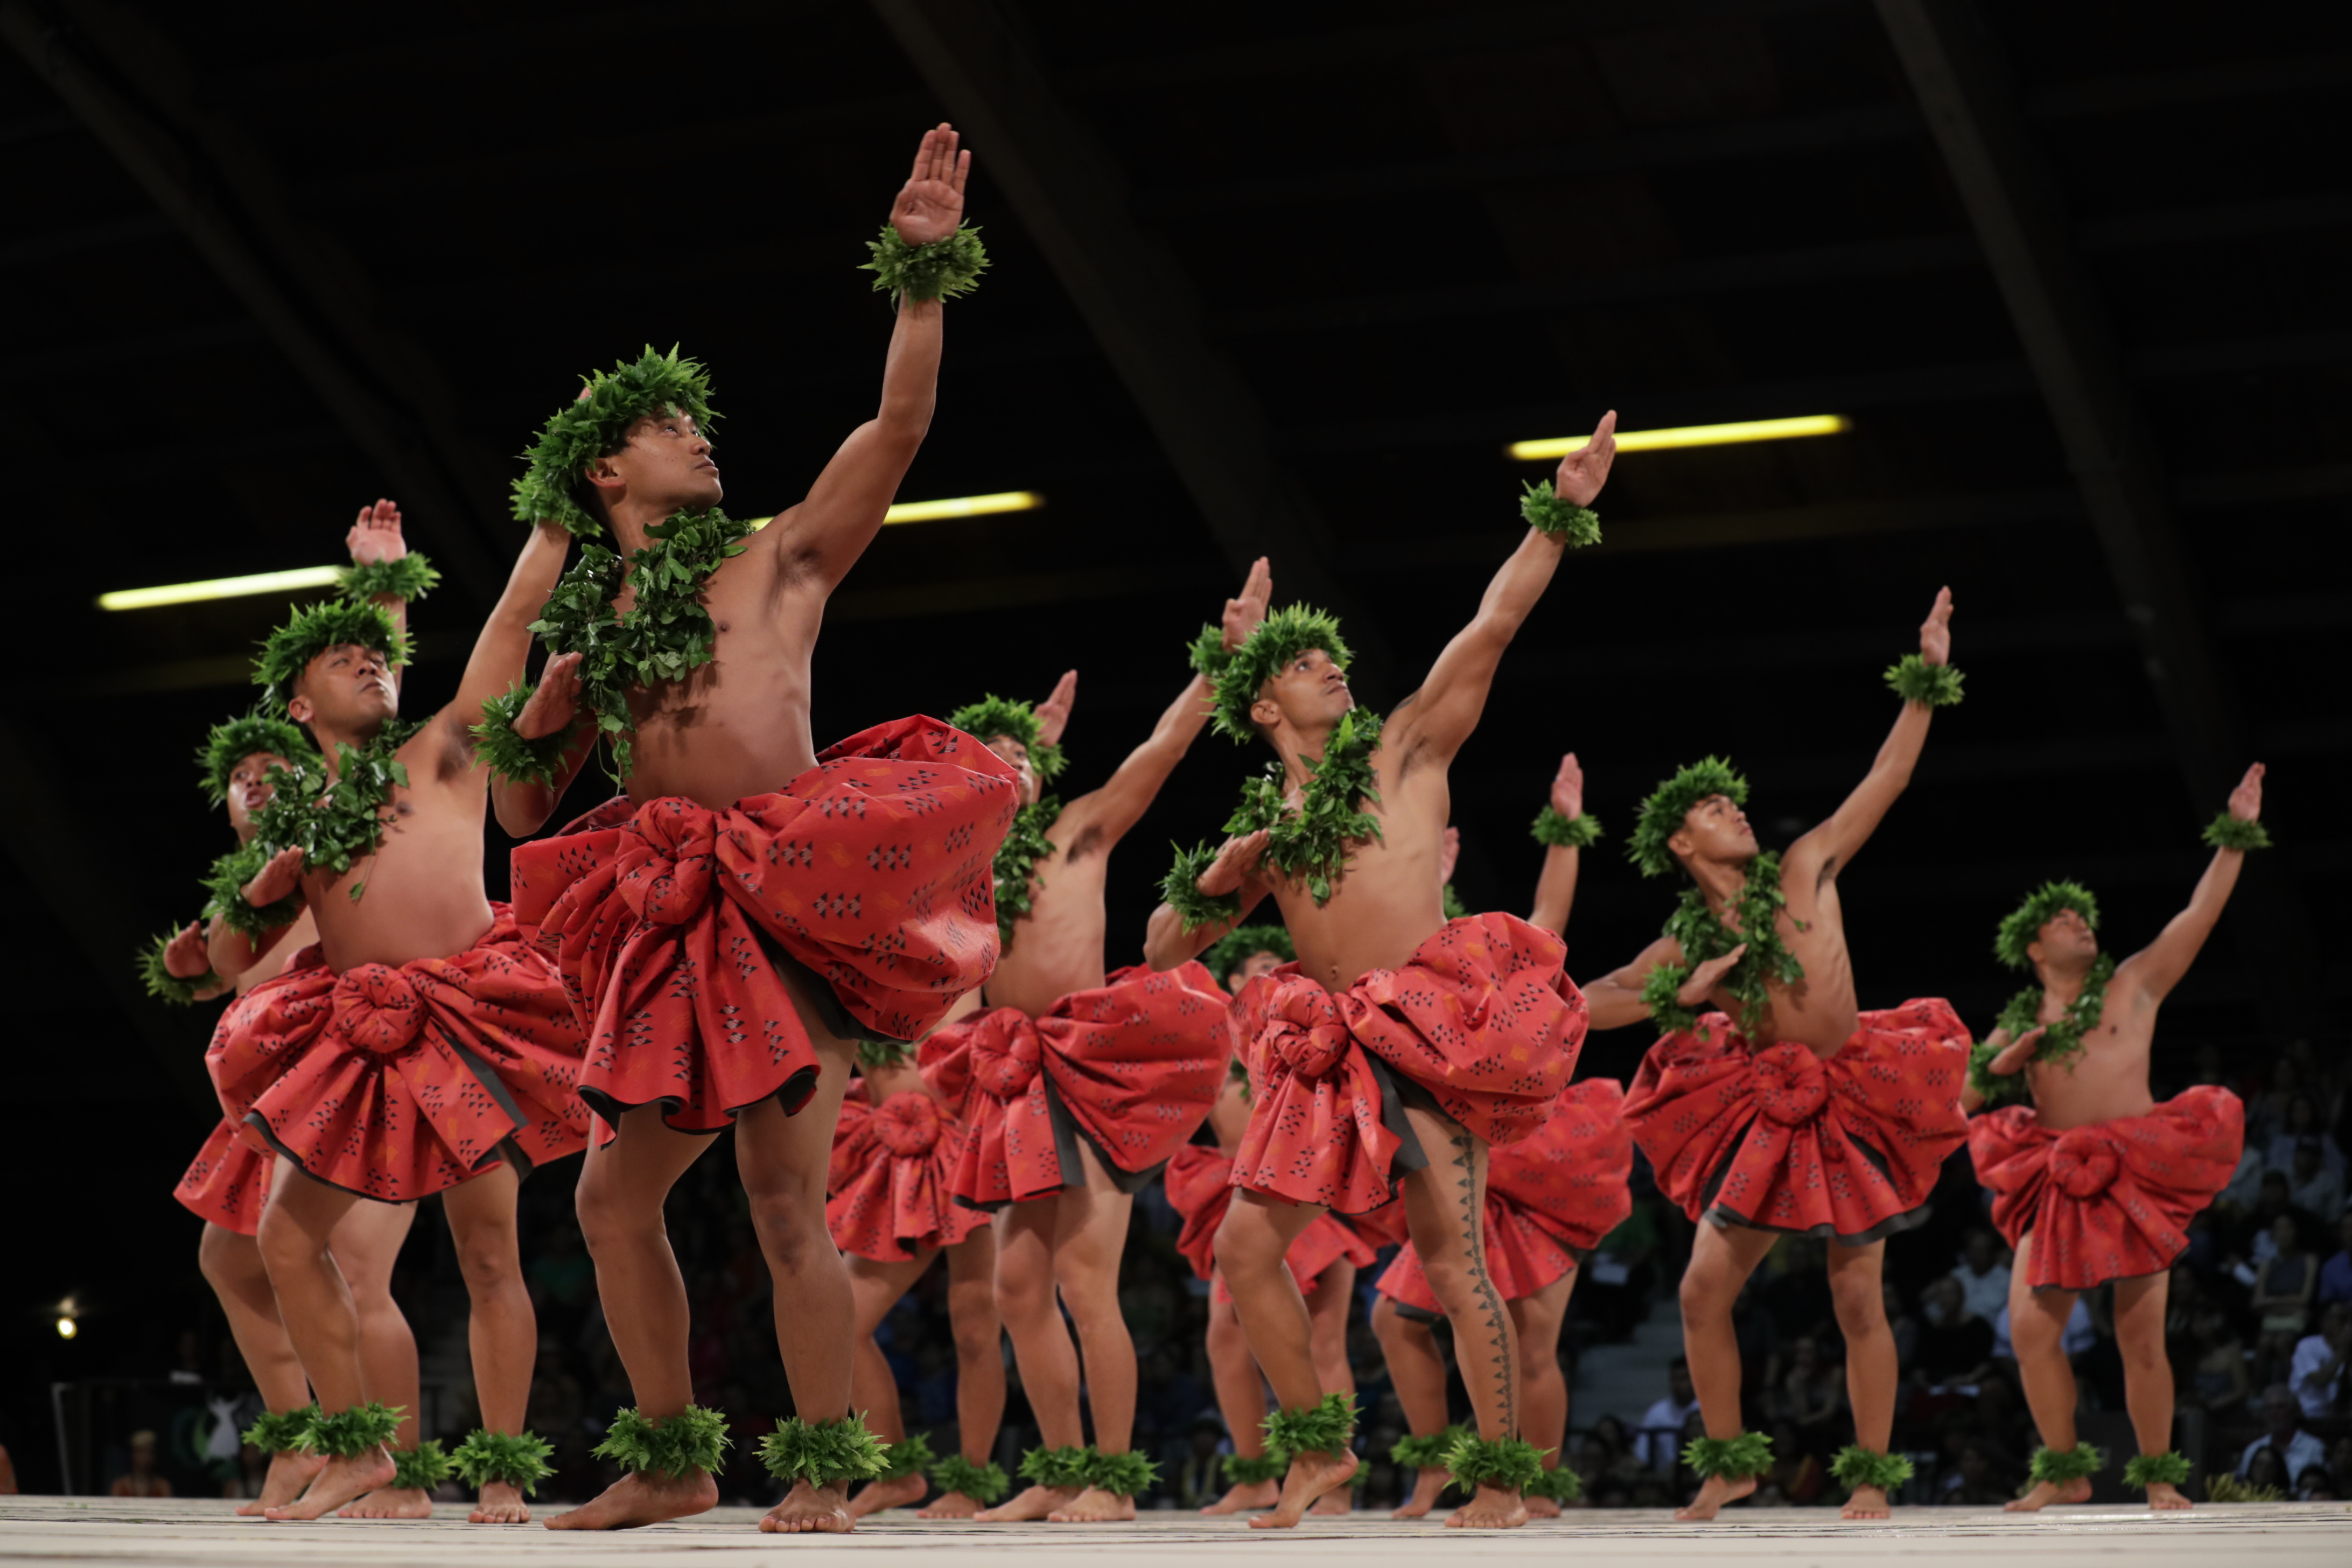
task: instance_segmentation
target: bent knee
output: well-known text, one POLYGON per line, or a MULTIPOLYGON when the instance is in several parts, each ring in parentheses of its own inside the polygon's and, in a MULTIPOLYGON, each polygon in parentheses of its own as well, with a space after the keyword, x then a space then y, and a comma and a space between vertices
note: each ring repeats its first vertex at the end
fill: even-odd
POLYGON ((1280 1266, 1287 1247, 1269 1224, 1236 1205, 1221 1226, 1213 1243, 1216 1263, 1230 1277, 1239 1275, 1254 1278, 1280 1266))

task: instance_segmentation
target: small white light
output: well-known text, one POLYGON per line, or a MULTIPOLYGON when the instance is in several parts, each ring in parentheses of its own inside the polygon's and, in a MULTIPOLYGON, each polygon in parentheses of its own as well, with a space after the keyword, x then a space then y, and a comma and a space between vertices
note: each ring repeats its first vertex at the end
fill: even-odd
POLYGON ((60 1316, 56 1322, 57 1332, 61 1339, 70 1340, 76 1337, 78 1331, 77 1320, 69 1316, 60 1316))

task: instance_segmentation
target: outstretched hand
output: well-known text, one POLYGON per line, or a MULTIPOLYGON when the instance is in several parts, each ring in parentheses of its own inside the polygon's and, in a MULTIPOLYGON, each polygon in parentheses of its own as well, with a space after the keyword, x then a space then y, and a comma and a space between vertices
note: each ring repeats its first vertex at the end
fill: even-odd
POLYGON ((1554 493, 1576 505, 1589 507, 1603 488, 1616 452, 1614 435, 1617 418, 1614 409, 1604 415, 1586 446, 1562 458, 1554 478, 1554 493))
POLYGON ((375 564, 401 560, 409 552, 402 531, 402 516, 397 504, 387 499, 380 499, 372 506, 362 506, 345 540, 353 565, 375 564))
POLYGON ((933 243, 953 236, 961 220, 971 153, 958 151, 959 134, 945 121, 926 132, 914 161, 912 173, 893 204, 889 221, 902 240, 912 247, 933 243))
POLYGON ((1950 588, 1945 587, 1940 589, 1928 616, 1920 627, 1920 653, 1923 662, 1932 667, 1948 664, 1950 649, 1949 622, 1954 605, 1950 588))
POLYGON ((211 964, 206 947, 206 934, 201 923, 192 922, 171 939, 164 951, 163 966, 168 973, 179 980, 194 980, 211 972, 211 964))
POLYGON ((2264 765, 2257 762, 2250 767, 2229 798, 2228 809, 2231 816, 2238 820, 2251 822, 2259 820, 2262 802, 2263 780, 2266 770, 2264 765))
POLYGON ((514 724, 516 735, 529 742, 569 730, 575 721, 582 688, 578 672, 583 654, 572 652, 555 656, 546 665, 535 689, 518 713, 514 724))
POLYGON ((1222 645, 1228 653, 1243 646, 1262 623, 1269 606, 1272 590, 1269 561, 1265 556, 1255 560, 1237 597, 1226 600, 1221 617, 1222 645))
POLYGON ((1563 756, 1550 788, 1549 805, 1561 816, 1571 820, 1581 816, 1584 782, 1582 771, 1576 754, 1572 752, 1563 756))
POLYGON ((1994 1076, 2008 1077, 2021 1071, 2030 1064, 2046 1032, 2047 1026, 2040 1026, 2025 1032, 2001 1048, 1987 1064, 1987 1070, 1994 1076))
POLYGON ((1709 996, 1720 980, 1744 956, 1746 945, 1743 942, 1721 956, 1697 963, 1677 993, 1677 1002, 1684 1007, 1696 1007, 1709 996))
POLYGON ((1209 867, 1197 878, 1198 891, 1211 897, 1221 897, 1239 891, 1246 879, 1255 868, 1270 840, 1270 830, 1263 829, 1248 835, 1227 839, 1209 867))
POLYGON ((305 865, 305 852, 298 846, 278 851, 242 890, 248 904, 257 909, 264 909, 291 896, 297 890, 305 865))
POLYGON ((1034 711, 1039 727, 1039 739, 1046 744, 1058 746, 1071 716, 1077 682, 1077 672, 1071 668, 1060 678, 1049 697, 1036 706, 1034 711))

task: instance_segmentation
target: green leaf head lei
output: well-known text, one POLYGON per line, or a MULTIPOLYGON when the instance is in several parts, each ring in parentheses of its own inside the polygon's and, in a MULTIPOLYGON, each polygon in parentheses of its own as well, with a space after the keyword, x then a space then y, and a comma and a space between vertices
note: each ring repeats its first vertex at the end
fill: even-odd
POLYGON ((256 711, 235 717, 213 727, 196 753, 196 761, 209 804, 218 805, 226 801, 234 772, 246 759, 257 755, 274 756, 294 763, 315 763, 315 751, 300 728, 289 721, 268 713, 256 711))
POLYGON ((2027 949, 2039 940, 2041 928, 2063 910, 2074 910, 2092 931, 2096 931, 2101 918, 2095 896, 2084 885, 2069 880, 2045 882, 1999 924, 1994 948, 1996 958, 2007 967, 2028 972, 2034 967, 2027 949))
POLYGON ((630 427, 639 420, 675 413, 691 417, 706 437, 717 421, 708 369, 698 361, 681 357, 676 345, 665 355, 646 346, 637 361, 618 363, 610 373, 592 373, 585 380, 585 393, 551 416, 530 448, 521 455, 530 466, 513 484, 512 516, 524 522, 558 521, 577 538, 596 539, 605 531, 594 510, 585 504, 586 470, 596 459, 621 450, 630 427))
POLYGON ((1278 925, 1255 925, 1236 927, 1203 952, 1200 961, 1222 986, 1229 975, 1256 953, 1269 952, 1277 955, 1284 963, 1296 961, 1295 943, 1285 927, 1278 925))
POLYGON ((1677 863, 1666 842, 1683 829, 1689 810, 1709 798, 1720 795, 1744 807, 1748 796, 1748 782, 1725 760, 1711 756, 1685 766, 1658 786, 1641 805, 1635 829, 1627 843, 1627 857, 1645 878, 1664 875, 1675 869, 1677 863))
POLYGON ((1225 652, 1218 628, 1207 627, 1192 645, 1190 658, 1195 670, 1210 679, 1213 688, 1213 728, 1243 745, 1259 737, 1249 713, 1265 682, 1300 654, 1320 648, 1344 671, 1353 658, 1340 632, 1336 616, 1304 605, 1292 605, 1269 613, 1241 647, 1225 652))
POLYGON ((391 668, 404 668, 410 661, 410 640, 386 611, 371 602, 337 600, 323 601, 299 609, 264 641, 253 668, 253 680, 264 689, 263 704, 273 712, 284 712, 293 695, 294 686, 314 658, 330 648, 345 646, 363 647, 384 655, 391 668))
POLYGON ((1067 757, 1059 746, 1044 740, 1042 725, 1032 704, 987 694, 982 700, 957 710, 948 720, 950 725, 985 742, 1001 734, 1023 744, 1040 784, 1051 783, 1065 768, 1067 757))

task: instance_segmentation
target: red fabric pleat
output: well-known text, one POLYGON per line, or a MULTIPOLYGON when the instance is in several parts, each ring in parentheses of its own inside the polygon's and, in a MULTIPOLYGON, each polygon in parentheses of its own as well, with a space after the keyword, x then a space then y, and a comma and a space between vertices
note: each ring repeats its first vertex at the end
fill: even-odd
POLYGON ((207 1221, 243 1236, 255 1236, 268 1195, 275 1163, 274 1154, 255 1151, 240 1135, 236 1124, 225 1119, 211 1133, 173 1191, 173 1196, 189 1210, 207 1221))
POLYGON ((847 1090, 835 1132, 830 1164, 826 1212, 829 1231, 840 1250, 876 1261, 905 1261, 925 1249, 956 1245, 988 1221, 985 1213, 953 1203, 950 1184, 967 1130, 931 1096, 921 1090, 901 1090, 873 1105, 866 1082, 860 1080, 847 1090))

